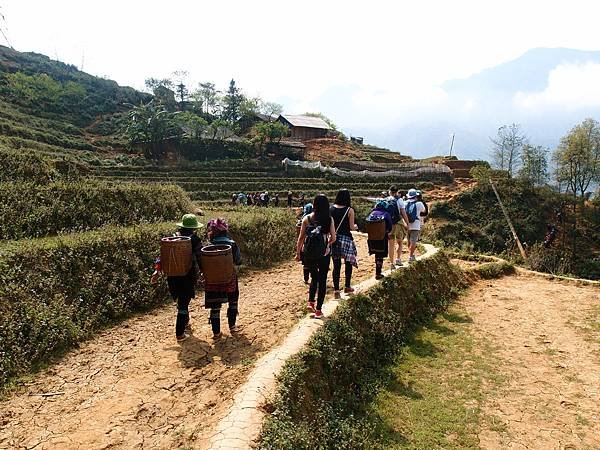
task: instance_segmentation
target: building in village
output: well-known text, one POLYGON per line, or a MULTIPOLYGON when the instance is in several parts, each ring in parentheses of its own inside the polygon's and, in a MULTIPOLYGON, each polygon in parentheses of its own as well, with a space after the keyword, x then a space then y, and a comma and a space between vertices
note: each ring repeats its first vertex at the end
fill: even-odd
POLYGON ((326 137, 331 130, 331 128, 322 118, 303 115, 280 115, 277 120, 290 128, 290 137, 296 139, 310 139, 326 137))

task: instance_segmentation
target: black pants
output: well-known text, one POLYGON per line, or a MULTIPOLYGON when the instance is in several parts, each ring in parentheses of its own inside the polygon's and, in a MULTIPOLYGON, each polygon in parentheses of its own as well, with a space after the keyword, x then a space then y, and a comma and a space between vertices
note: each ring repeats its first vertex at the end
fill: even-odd
POLYGON ((189 322, 189 310, 188 310, 191 299, 186 297, 182 298, 180 297, 177 301, 177 307, 178 309, 176 323, 176 336, 183 336, 185 329, 189 322))
POLYGON ((311 280, 309 291, 309 302, 315 302, 315 296, 317 296, 317 302, 316 309, 321 310, 325 298, 327 285, 326 286, 330 262, 330 255, 322 257, 316 261, 308 264, 311 280))
MULTIPOLYGON (((340 289, 341 266, 342 262, 341 263, 341 258, 333 258, 333 278, 334 290, 339 291, 340 289)), ((351 280, 353 268, 352 264, 345 260, 345 287, 350 289, 351 285, 351 280)))
MULTIPOLYGON (((227 294, 228 302, 227 316, 229 328, 231 328, 235 326, 238 313, 238 309, 239 291, 236 290, 235 292, 227 294)), ((209 321, 214 335, 220 333, 220 320, 221 304, 217 304, 211 307, 210 311, 209 321)))
POLYGON ((384 256, 382 255, 376 255, 375 258, 376 271, 376 275, 381 275, 384 261, 384 256))
POLYGON ((308 283, 310 275, 310 271, 308 267, 307 266, 303 266, 303 270, 304 282, 307 283, 308 283))

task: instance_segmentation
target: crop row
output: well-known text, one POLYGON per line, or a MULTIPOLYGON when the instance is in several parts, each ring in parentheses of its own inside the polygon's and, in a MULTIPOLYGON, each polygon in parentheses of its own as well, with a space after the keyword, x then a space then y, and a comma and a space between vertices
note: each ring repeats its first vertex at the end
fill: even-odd
POLYGON ((33 237, 39 237, 97 228, 107 224, 126 225, 164 220, 174 220, 192 208, 189 198, 181 188, 171 185, 146 185, 134 183, 105 183, 97 181, 58 182, 43 184, 16 182, 0 182, 0 239, 12 240, 33 237))

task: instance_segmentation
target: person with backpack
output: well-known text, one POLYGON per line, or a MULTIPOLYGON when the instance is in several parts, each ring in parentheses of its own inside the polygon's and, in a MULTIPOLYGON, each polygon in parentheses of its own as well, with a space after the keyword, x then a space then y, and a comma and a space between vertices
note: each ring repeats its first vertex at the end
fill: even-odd
POLYGON ((375 278, 379 280, 384 277, 383 272, 383 261, 388 256, 389 234, 393 227, 392 219, 388 211, 389 202, 385 199, 378 199, 374 208, 368 216, 367 221, 372 222, 385 221, 385 233, 382 239, 369 239, 367 240, 369 252, 370 255, 375 255, 375 264, 376 274, 375 278))
POLYGON ((326 293, 326 286, 331 257, 330 252, 330 246, 336 242, 336 234, 333 221, 330 214, 330 204, 325 194, 317 194, 313 202, 313 212, 307 215, 302 221, 301 227, 297 242, 296 260, 301 261, 302 251, 304 260, 309 269, 311 280, 309 291, 308 308, 314 312, 314 318, 323 318, 322 307, 326 293))
POLYGON ((341 260, 344 259, 345 273, 345 284, 344 293, 353 293, 354 289, 351 286, 351 280, 353 267, 358 267, 357 260, 357 250, 351 232, 357 230, 358 226, 355 223, 355 212, 351 205, 351 197, 348 189, 342 189, 338 191, 334 204, 330 208, 330 214, 334 221, 336 236, 336 240, 331 249, 331 253, 333 261, 333 272, 334 298, 338 299, 341 298, 340 286, 341 268, 341 260))
POLYGON ((403 241, 406 235, 405 229, 408 223, 408 218, 406 214, 404 201, 398 192, 398 188, 393 184, 389 189, 389 196, 385 199, 388 203, 387 210, 392 220, 393 226, 389 236, 390 243, 389 256, 391 271, 402 266, 402 259, 403 241))
POLYGON ((407 196, 407 200, 405 208, 408 219, 408 233, 409 255, 409 263, 413 263, 416 259, 414 255, 415 249, 420 236, 422 215, 425 211, 425 207, 422 202, 417 199, 418 191, 413 188, 408 191, 407 196))
MULTIPOLYGON (((205 308, 210 310, 209 321, 213 334, 213 339, 218 339, 222 337, 220 322, 220 317, 221 307, 223 303, 228 303, 227 314, 229 329, 232 333, 236 332, 236 321, 238 313, 239 288, 237 274, 234 272, 232 279, 226 283, 209 283, 205 280, 204 286, 205 294, 205 308)), ((228 225, 225 219, 221 218, 209 220, 207 225, 208 237, 212 245, 228 245, 232 247, 232 255, 234 265, 240 265, 242 261, 240 250, 236 242, 228 236, 228 225)))
MULTIPOLYGON (((299 235, 301 228, 303 219, 313 211, 313 207, 312 203, 307 203, 302 210, 300 215, 298 218, 297 226, 298 234, 299 235)), ((304 259, 303 253, 301 250, 301 260, 303 267, 303 278, 305 284, 309 284, 310 272, 308 267, 304 259)))
POLYGON ((425 209, 424 210, 420 215, 420 217, 427 217, 429 212, 428 206, 424 200, 423 199, 422 191, 418 190, 417 191, 417 200, 421 202, 423 205, 425 209))
MULTIPOLYGON (((193 214, 185 214, 182 218, 181 222, 177 223, 178 230, 174 236, 186 236, 191 238, 192 252, 192 265, 188 273, 182 276, 168 276, 167 279, 168 288, 173 300, 177 302, 177 313, 175 329, 176 338, 177 342, 182 342, 190 336, 184 332, 189 326, 189 305, 191 301, 195 296, 195 287, 198 279, 199 271, 200 251, 202 247, 201 239, 197 236, 197 232, 203 225, 199 223, 197 217, 193 214)), ((155 261, 155 270, 151 277, 150 282, 154 285, 162 271, 160 256, 155 261)))

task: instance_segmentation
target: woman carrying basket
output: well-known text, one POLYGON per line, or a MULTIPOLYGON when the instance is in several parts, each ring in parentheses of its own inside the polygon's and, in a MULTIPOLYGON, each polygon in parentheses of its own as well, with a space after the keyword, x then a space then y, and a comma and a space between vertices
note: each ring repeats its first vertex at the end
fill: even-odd
POLYGON ((344 293, 353 293, 354 289, 351 286, 351 280, 353 267, 358 267, 357 260, 357 250, 351 232, 359 228, 355 223, 355 214, 354 210, 351 206, 351 199, 350 192, 346 189, 340 189, 334 203, 330 209, 330 214, 334 221, 336 232, 336 241, 331 248, 331 254, 333 261, 333 272, 334 298, 341 299, 340 284, 342 259, 344 259, 345 273, 345 286, 344 293))
MULTIPOLYGON (((182 221, 176 224, 180 228, 175 236, 185 236, 191 238, 192 254, 192 265, 188 273, 182 276, 168 276, 167 281, 170 294, 177 303, 176 334, 176 338, 179 343, 190 337, 184 332, 189 326, 189 304, 195 296, 195 288, 198 277, 201 244, 201 240, 197 235, 197 230, 203 226, 194 214, 187 214, 183 216, 182 221)), ((155 270, 151 278, 151 284, 156 283, 158 277, 162 270, 160 257, 155 260, 155 270)))
POLYGON ((393 225, 390 214, 386 211, 387 205, 387 201, 384 199, 379 199, 367 219, 367 223, 372 222, 379 222, 383 221, 385 225, 385 231, 382 239, 374 239, 370 234, 368 241, 367 240, 370 255, 375 254, 376 275, 375 278, 380 279, 384 277, 382 273, 383 263, 384 259, 388 256, 388 236, 392 229, 393 225))
MULTIPOLYGON (((230 332, 236 332, 236 322, 238 311, 239 289, 237 276, 235 270, 230 281, 225 283, 210 283, 205 280, 205 308, 210 309, 209 322, 211 326, 214 339, 219 339, 222 335, 220 325, 220 320, 221 304, 228 303, 227 315, 229 328, 230 332)), ((241 254, 237 243, 227 235, 228 229, 228 225, 224 218, 217 218, 209 221, 207 225, 208 237, 212 245, 227 245, 231 246, 233 261, 235 265, 241 265, 241 254)))

